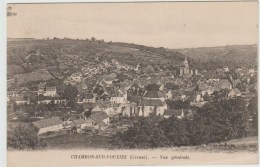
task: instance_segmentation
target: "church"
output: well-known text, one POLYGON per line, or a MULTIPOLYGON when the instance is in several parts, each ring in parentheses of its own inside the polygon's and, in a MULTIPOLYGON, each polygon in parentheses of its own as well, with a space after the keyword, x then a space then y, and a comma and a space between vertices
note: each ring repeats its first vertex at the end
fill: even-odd
POLYGON ((185 59, 182 64, 179 65, 179 76, 190 75, 190 73, 188 61, 186 56, 185 55, 185 59))

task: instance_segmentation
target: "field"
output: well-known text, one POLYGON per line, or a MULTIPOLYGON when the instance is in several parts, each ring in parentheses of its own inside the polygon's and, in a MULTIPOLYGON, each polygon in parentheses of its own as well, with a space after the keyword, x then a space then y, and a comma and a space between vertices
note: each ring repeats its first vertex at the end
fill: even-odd
POLYGON ((201 146, 192 146, 176 148, 173 148, 173 150, 180 151, 186 151, 205 152, 225 152, 229 153, 242 152, 250 152, 254 153, 258 152, 258 138, 256 137, 248 137, 246 138, 236 139, 228 141, 225 144, 224 142, 218 143, 213 143, 206 146, 207 145, 201 146))
MULTIPOLYGON (((104 148, 108 149, 112 147, 111 146, 110 142, 111 138, 102 136, 92 136, 84 134, 69 134, 67 135, 61 136, 45 139, 44 140, 47 144, 48 145, 47 149, 100 149, 104 148)), ((169 150, 177 151, 206 152, 216 152, 214 153, 221 152, 233 153, 238 152, 251 152, 253 153, 258 152, 258 141, 257 137, 246 137, 248 138, 237 139, 231 140, 225 143, 224 142, 220 143, 213 143, 206 146, 207 145, 201 146, 193 146, 179 147, 165 148, 165 149, 169 150)))
POLYGON ((47 71, 34 71, 34 72, 22 74, 19 74, 15 75, 15 77, 17 80, 18 84, 24 84, 29 82, 32 81, 32 82, 37 81, 47 81, 53 78, 51 74, 47 71))
POLYGON ((99 136, 92 136, 85 134, 67 134, 67 135, 49 138, 43 140, 47 145, 47 149, 91 149, 95 148, 99 149, 112 147, 111 146, 109 143, 110 139, 109 137, 99 136))

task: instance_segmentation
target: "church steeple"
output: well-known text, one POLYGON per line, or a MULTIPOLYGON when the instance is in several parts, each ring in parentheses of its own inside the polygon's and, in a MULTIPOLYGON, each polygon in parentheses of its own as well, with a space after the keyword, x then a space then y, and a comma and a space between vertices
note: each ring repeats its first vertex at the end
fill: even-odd
POLYGON ((189 66, 188 61, 186 55, 185 57, 184 64, 187 68, 189 66))
POLYGON ((183 70, 183 74, 185 75, 189 75, 190 74, 189 65, 188 61, 186 56, 185 55, 184 66, 185 66, 183 70))

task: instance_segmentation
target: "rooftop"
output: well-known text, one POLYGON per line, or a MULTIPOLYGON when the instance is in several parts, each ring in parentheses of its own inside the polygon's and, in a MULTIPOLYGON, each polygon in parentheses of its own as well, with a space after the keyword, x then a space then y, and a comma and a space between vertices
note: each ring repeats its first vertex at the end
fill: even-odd
POLYGON ((41 128, 43 128, 56 125, 61 124, 63 123, 61 119, 58 117, 53 117, 51 118, 50 118, 34 122, 33 121, 33 125, 40 129, 41 128))
POLYGON ((93 119, 99 122, 104 120, 105 119, 109 117, 106 113, 101 111, 102 112, 96 112, 92 115, 91 116, 93 119))
POLYGON ((165 96, 161 93, 163 92, 157 91, 147 91, 144 96, 146 98, 161 98, 165 96))
POLYGON ((145 99, 142 101, 141 102, 139 105, 140 106, 163 106, 166 104, 164 102, 159 99, 145 99))

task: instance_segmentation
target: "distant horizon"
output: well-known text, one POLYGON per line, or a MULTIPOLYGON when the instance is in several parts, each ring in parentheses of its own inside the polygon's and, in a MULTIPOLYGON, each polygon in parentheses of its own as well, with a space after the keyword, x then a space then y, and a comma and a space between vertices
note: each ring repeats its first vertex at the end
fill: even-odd
MULTIPOLYGON (((174 50, 175 49, 190 49, 195 48, 193 49, 202 48, 210 48, 219 47, 236 46, 249 46, 258 45, 257 43, 251 44, 234 44, 224 45, 208 46, 191 47, 183 48, 170 48, 162 46, 152 46, 143 44, 128 42, 116 41, 112 41, 114 43, 125 43, 129 44, 142 45, 144 46, 157 48, 162 47, 166 49, 174 50)), ((48 40, 47 38, 49 37, 43 38, 36 38, 32 37, 28 37, 26 38, 7 38, 7 40, 10 39, 24 39, 41 40, 48 40)), ((89 39, 92 37, 84 38, 80 39, 79 37, 78 39, 66 37, 67 39, 74 40, 79 40, 77 39, 82 40, 89 39)), ((57 38, 60 40, 64 40, 64 38, 57 38)), ((103 40, 107 43, 110 42, 110 41, 103 40)), ((49 40, 53 40, 53 38, 49 38, 49 40)), ((98 39, 96 40, 100 40, 102 39, 98 39)))
POLYGON ((183 2, 125 3, 65 3, 25 4, 8 4, 12 9, 13 15, 7 17, 7 38, 32 38, 40 39, 49 37, 50 38, 56 37, 61 39, 65 37, 75 39, 89 38, 93 37, 107 41, 114 41, 129 42, 147 46, 171 48, 171 49, 182 48, 189 48, 208 47, 232 45, 249 45, 258 43, 258 11, 257 2, 248 2, 183 2))

